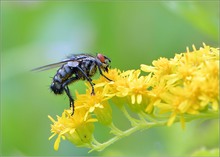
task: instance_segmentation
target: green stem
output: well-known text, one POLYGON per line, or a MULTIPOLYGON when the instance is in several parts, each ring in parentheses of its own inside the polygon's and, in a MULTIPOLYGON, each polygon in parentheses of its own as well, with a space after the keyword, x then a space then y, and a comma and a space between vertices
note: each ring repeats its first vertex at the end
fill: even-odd
POLYGON ((138 130, 140 130, 140 126, 135 126, 123 132, 123 134, 119 135, 117 135, 106 142, 103 143, 99 145, 93 145, 92 151, 91 149, 89 152, 95 151, 93 150, 100 151, 101 151, 107 147, 115 142, 121 138, 125 136, 127 136, 133 133, 138 130))
MULTIPOLYGON (((147 129, 153 126, 160 126, 165 125, 166 122, 155 123, 151 122, 153 123, 148 123, 144 122, 146 123, 139 123, 138 125, 134 126, 131 128, 127 130, 123 131, 123 133, 122 134, 118 134, 114 137, 107 141, 101 144, 97 144, 92 146, 92 149, 88 152, 91 152, 95 150, 97 151, 101 151, 118 140, 126 136, 128 136, 137 131, 147 129)), ((95 143, 97 143, 96 141, 95 143)))
POLYGON ((124 106, 123 107, 122 105, 121 110, 124 114, 126 118, 130 121, 132 126, 134 126, 138 125, 138 124, 140 120, 134 118, 130 116, 130 115, 124 106))
MULTIPOLYGON (((126 116, 131 122, 132 120, 132 126, 130 129, 123 131, 119 130, 113 123, 110 125, 110 128, 114 130, 113 132, 115 133, 115 137, 114 137, 107 141, 103 143, 101 143, 97 142, 94 138, 93 144, 94 143, 91 147, 92 149, 88 152, 91 152, 95 150, 97 151, 101 151, 118 140, 124 137, 128 136, 137 131, 142 130, 148 129, 152 127, 154 127, 163 126, 167 124, 167 117, 163 117, 165 118, 162 121, 162 117, 157 118, 160 120, 156 120, 157 117, 152 118, 153 117, 145 117, 147 121, 139 120, 132 118, 128 113, 124 107, 123 109, 122 109, 126 116), (149 121, 149 118, 151 118, 152 121, 149 121), (136 122, 139 121, 139 123, 136 122)), ((204 118, 208 119, 212 119, 219 118, 219 116, 218 112, 215 113, 211 112, 210 113, 194 115, 188 115, 184 116, 185 120, 188 121, 204 118)), ((178 118, 177 117, 174 123, 178 122, 181 120, 178 118)), ((142 119, 144 116, 142 113, 141 115, 142 119)))
POLYGON ((109 126, 111 130, 110 132, 116 135, 120 135, 124 133, 125 132, 119 129, 118 129, 112 122, 109 126))

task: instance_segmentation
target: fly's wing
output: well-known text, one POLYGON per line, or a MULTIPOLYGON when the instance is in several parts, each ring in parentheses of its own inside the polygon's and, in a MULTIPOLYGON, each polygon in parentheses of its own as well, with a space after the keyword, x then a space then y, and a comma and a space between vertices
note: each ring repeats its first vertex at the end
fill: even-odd
MULTIPOLYGON (((43 71, 58 67, 62 65, 67 62, 69 62, 66 60, 64 61, 59 62, 51 64, 50 64, 43 66, 32 69, 32 71, 43 71)), ((68 60, 70 61, 72 60, 68 60)))
POLYGON ((63 64, 69 62, 73 61, 77 61, 77 59, 72 56, 72 57, 62 61, 55 63, 50 64, 43 66, 32 69, 32 71, 43 71, 58 67, 62 66, 63 64))
POLYGON ((67 60, 68 59, 75 61, 78 60, 76 61, 81 60, 82 60, 86 58, 91 57, 91 55, 87 54, 79 54, 75 55, 77 54, 74 54, 67 56, 67 60))
POLYGON ((58 67, 62 66, 64 63, 77 61, 78 62, 79 62, 88 56, 84 55, 85 54, 79 54, 77 55, 71 55, 67 57, 68 58, 64 60, 56 63, 53 63, 48 65, 42 66, 31 70, 34 71, 43 71, 58 67))

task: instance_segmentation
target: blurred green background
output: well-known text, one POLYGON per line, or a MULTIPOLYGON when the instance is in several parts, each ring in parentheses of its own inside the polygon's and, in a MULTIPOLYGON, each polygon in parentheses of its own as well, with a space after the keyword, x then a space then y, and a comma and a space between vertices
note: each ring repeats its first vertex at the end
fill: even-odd
MULTIPOLYGON (((88 155, 88 149, 75 147, 67 141, 62 141, 58 151, 53 151, 53 145, 55 138, 49 141, 50 131, 50 122, 47 115, 54 117, 61 114, 64 108, 68 108, 68 99, 65 95, 57 96, 50 92, 49 87, 56 69, 38 73, 29 71, 33 68, 62 60, 70 53, 91 53, 102 52, 113 60, 111 66, 122 70, 138 69, 141 63, 149 64, 160 57, 173 57, 175 53, 183 52, 194 43, 197 48, 201 47, 203 42, 214 47, 219 47, 219 1, 200 2, 196 1, 181 2, 167 1, 160 2, 136 1, 109 1, 105 2, 97 1, 93 2, 65 1, 55 2, 39 1, 19 2, 1 1, 1 8, 1 128, 1 155, 17 156, 72 156, 76 155, 129 156, 137 155, 142 156, 185 156, 202 147, 215 148, 219 146, 219 125, 218 120, 202 121, 195 121, 187 124, 186 129, 182 130, 179 124, 168 127, 153 128, 149 130, 136 133, 117 142, 101 152, 93 152, 88 155)), ((121 114, 112 103, 114 118, 122 129, 126 129, 128 122, 121 118, 121 114)), ((107 139, 108 133, 102 126, 97 125, 95 132, 98 140, 107 139)), ((85 92, 85 84, 81 81, 70 86, 72 91, 85 92)))

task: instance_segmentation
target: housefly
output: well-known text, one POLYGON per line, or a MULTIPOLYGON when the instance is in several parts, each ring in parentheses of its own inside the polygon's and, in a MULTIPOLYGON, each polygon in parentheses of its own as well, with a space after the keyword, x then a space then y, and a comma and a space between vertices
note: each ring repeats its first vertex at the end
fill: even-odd
POLYGON ((75 82, 79 80, 87 80, 90 84, 92 88, 91 96, 95 94, 94 87, 94 85, 91 78, 96 72, 98 68, 99 73, 108 80, 112 81, 102 73, 104 72, 108 72, 109 65, 111 61, 110 59, 102 54, 98 53, 97 56, 93 56, 88 54, 75 54, 70 56, 66 59, 60 62, 55 63, 47 65, 33 69, 34 70, 47 70, 52 68, 59 67, 56 73, 53 78, 50 88, 54 93, 55 94, 61 94, 66 93, 69 99, 70 107, 72 107, 72 116, 74 113, 74 100, 72 96, 68 87, 68 85, 75 82))

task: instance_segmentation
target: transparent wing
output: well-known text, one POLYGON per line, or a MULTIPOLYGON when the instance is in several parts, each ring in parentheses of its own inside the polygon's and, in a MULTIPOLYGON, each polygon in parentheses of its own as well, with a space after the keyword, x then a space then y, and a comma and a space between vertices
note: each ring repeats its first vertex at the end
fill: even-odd
POLYGON ((74 55, 75 54, 68 56, 67 59, 64 60, 56 63, 49 64, 44 66, 38 67, 34 69, 31 70, 34 71, 43 71, 58 67, 59 67, 65 63, 69 62, 73 62, 75 61, 80 62, 84 59, 89 57, 88 56, 92 57, 90 55, 84 54, 80 54, 74 55))
POLYGON ((67 59, 65 60, 60 62, 54 63, 39 67, 32 69, 32 71, 43 71, 58 67, 59 67, 65 63, 72 61, 74 61, 74 59, 67 59))

